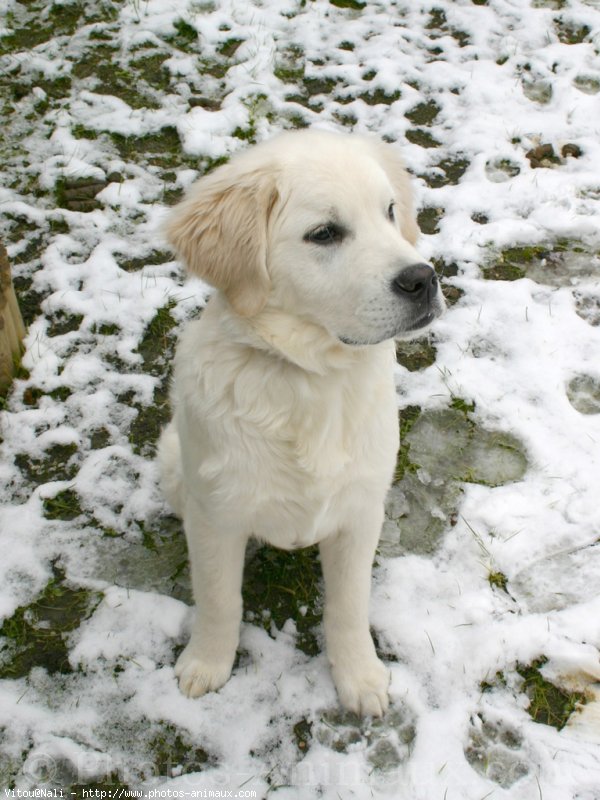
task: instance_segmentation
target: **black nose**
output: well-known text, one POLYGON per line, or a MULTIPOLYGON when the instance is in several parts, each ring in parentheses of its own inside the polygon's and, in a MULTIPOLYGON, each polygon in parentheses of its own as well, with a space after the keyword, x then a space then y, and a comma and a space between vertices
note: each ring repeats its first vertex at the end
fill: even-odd
POLYGON ((437 277, 433 268, 429 264, 420 263, 404 268, 401 272, 397 274, 393 281, 392 286, 393 291, 400 296, 416 301, 426 299, 429 301, 433 299, 437 291, 437 277))

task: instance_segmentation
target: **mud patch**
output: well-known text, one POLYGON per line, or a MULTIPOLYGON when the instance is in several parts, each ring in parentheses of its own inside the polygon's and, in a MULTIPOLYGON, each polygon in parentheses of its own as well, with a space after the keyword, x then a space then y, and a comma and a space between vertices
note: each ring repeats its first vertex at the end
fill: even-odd
POLYGON ((420 210, 417 215, 417 223, 422 233, 429 235, 433 235, 439 232, 439 226, 444 214, 444 208, 427 207, 420 210))
POLYGON ((460 409, 456 403, 454 408, 424 412, 411 422, 410 427, 403 435, 399 455, 398 481, 391 487, 386 504, 386 517, 380 541, 380 553, 393 556, 409 553, 425 554, 434 552, 447 528, 455 523, 464 483, 478 483, 493 487, 522 479, 527 467, 527 460, 521 444, 516 438, 506 433, 486 430, 472 419, 467 406, 460 409))
POLYGON ((190 582, 187 547, 180 520, 173 516, 162 516, 140 530, 142 541, 131 541, 130 537, 124 538, 115 531, 105 530, 92 541, 90 549, 90 576, 114 585, 139 591, 156 592, 167 595, 191 605, 193 601, 190 582))
POLYGON ((574 408, 582 414, 587 415, 600 414, 600 379, 587 375, 578 375, 571 380, 567 387, 567 396, 574 408))

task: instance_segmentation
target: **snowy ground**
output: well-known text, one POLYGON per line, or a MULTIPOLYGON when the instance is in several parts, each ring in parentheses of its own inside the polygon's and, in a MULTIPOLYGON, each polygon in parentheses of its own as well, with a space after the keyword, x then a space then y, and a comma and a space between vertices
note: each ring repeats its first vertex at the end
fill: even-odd
POLYGON ((82 2, 6 1, 0 27, 3 142, 0 146, 0 234, 7 245, 28 330, 23 369, 2 411, 0 545, 0 782, 19 789, 113 787, 248 791, 280 798, 347 798, 599 800, 600 796, 600 503, 600 6, 597 0, 335 1, 143 0, 82 2), (321 646, 315 556, 254 555, 260 579, 249 577, 239 660, 231 680, 220 692, 192 702, 179 694, 172 668, 189 626, 189 592, 182 535, 157 491, 152 449, 165 414, 165 380, 176 327, 199 311, 206 287, 186 282, 157 232, 165 211, 197 175, 228 155, 279 130, 306 124, 378 134, 400 143, 414 179, 424 255, 443 269, 454 303, 437 326, 420 369, 398 366, 399 405, 410 408, 402 481, 394 489, 374 578, 372 627, 392 674, 392 708, 383 722, 358 721, 340 713, 321 646), (557 720, 542 707, 560 688, 559 705, 587 698, 586 706, 557 720), (290 596, 273 585, 289 580, 290 596))

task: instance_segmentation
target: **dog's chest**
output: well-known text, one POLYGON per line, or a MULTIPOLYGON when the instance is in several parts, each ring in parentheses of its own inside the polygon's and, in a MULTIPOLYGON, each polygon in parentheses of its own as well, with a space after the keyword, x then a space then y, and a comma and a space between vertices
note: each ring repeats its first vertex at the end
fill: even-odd
POLYGON ((271 364, 269 370, 259 369, 252 359, 231 363, 204 362, 201 373, 179 375, 180 405, 177 413, 186 474, 198 476, 198 485, 189 487, 198 494, 211 517, 220 519, 223 525, 241 527, 279 547, 290 548, 311 545, 335 528, 360 493, 382 502, 392 476, 398 444, 397 411, 392 362, 385 350, 342 374, 313 375, 283 363, 271 364))
MULTIPOLYGON (((383 497, 388 487, 395 463, 397 448, 397 415, 394 386, 390 375, 370 375, 369 383, 364 385, 365 376, 350 375, 345 383, 314 380, 304 385, 296 385, 296 395, 291 397, 282 389, 278 407, 281 415, 278 424, 263 429, 262 446, 250 471, 245 474, 253 490, 248 506, 255 534, 275 545, 286 548, 300 547, 312 544, 336 528, 361 493, 367 492, 375 502, 383 497)), ((277 382, 273 381, 271 391, 277 393, 277 382)))

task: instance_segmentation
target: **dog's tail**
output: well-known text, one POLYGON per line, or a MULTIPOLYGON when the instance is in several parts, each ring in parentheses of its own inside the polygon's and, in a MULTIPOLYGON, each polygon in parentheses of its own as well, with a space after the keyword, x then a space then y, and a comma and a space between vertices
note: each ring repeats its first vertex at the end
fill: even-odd
POLYGON ((180 517, 183 512, 183 484, 180 443, 178 433, 174 421, 171 421, 163 431, 158 442, 157 451, 157 460, 160 473, 161 487, 166 498, 173 511, 180 517))

